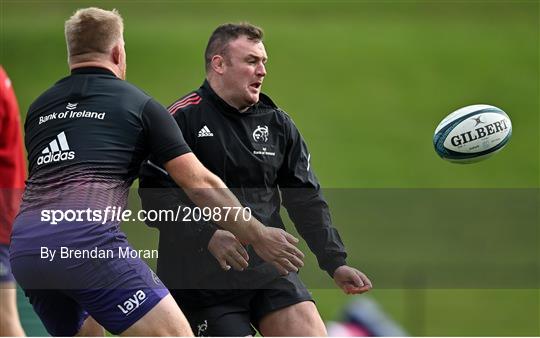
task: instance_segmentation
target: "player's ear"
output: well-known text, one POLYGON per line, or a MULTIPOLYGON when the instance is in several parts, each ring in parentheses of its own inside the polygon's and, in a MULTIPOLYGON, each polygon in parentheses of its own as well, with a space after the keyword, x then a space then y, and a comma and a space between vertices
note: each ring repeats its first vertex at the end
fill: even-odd
POLYGON ((123 57, 124 59, 124 48, 123 43, 120 41, 114 45, 111 53, 112 61, 115 65, 119 65, 123 63, 124 62, 123 57))
POLYGON ((214 55, 212 58, 211 63, 211 67, 213 70, 215 72, 219 74, 223 74, 225 65, 225 61, 222 55, 214 55))

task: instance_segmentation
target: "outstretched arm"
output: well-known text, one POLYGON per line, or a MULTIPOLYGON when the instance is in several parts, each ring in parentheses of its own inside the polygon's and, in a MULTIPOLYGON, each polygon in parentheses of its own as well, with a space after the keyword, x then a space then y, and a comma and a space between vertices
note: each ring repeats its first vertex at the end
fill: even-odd
POLYGON ((305 239, 310 249, 316 256, 320 267, 328 273, 335 281, 337 285, 347 293, 359 293, 367 291, 371 286, 371 282, 362 272, 347 265, 346 260, 347 254, 343 243, 336 228, 332 224, 329 207, 321 192, 320 185, 311 168, 310 161, 310 156, 305 143, 292 121, 289 122, 288 144, 284 163, 279 173, 279 184, 282 195, 283 204, 301 236, 305 239))

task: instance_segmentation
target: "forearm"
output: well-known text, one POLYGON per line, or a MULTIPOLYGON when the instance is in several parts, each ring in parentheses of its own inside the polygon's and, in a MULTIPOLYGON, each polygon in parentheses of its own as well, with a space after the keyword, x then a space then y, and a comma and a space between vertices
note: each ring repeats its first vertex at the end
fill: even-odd
POLYGON ((316 189, 307 188, 303 189, 296 188, 290 189, 282 189, 283 202, 291 219, 295 225, 299 233, 306 242, 311 250, 317 258, 320 267, 331 275, 336 268, 346 264, 346 252, 345 247, 336 228, 333 227, 329 208, 327 203, 320 192, 316 189))

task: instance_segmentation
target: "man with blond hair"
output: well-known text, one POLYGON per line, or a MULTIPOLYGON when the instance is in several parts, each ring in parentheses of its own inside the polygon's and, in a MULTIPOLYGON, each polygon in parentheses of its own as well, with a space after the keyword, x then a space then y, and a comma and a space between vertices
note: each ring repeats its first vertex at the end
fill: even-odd
MULTIPOLYGON (((89 335, 103 335, 103 327, 114 334, 144 336, 190 336, 192 332, 183 314, 163 284, 140 258, 121 257, 120 253, 131 250, 125 235, 119 229, 119 217, 108 217, 107 210, 125 210, 129 186, 136 177, 141 161, 151 154, 198 206, 216 208, 241 208, 240 203, 219 178, 208 171, 191 152, 174 120, 167 110, 146 94, 126 81, 126 55, 124 47, 122 18, 116 10, 108 11, 96 8, 79 9, 64 24, 71 75, 60 80, 33 102, 29 109, 25 124, 25 141, 28 153, 29 175, 20 212, 15 221, 10 250, 10 258, 14 274, 50 334, 57 336, 89 335)), ((253 218, 245 219, 223 217, 218 224, 236 235, 242 242, 251 244, 258 254, 284 274, 301 266, 303 254, 294 246, 297 239, 280 229, 268 228, 253 218)))
MULTIPOLYGON (((290 117, 267 96, 260 92, 266 73, 267 54, 263 42, 263 31, 259 28, 248 23, 220 25, 211 35, 205 53, 206 79, 200 88, 184 96, 169 107, 187 142, 204 165, 221 178, 231 187, 243 204, 250 207, 255 217, 270 227, 285 228, 280 212, 281 203, 286 208, 299 233, 303 237, 318 260, 320 267, 328 273, 345 293, 354 294, 366 292, 371 288, 371 282, 361 271, 347 265, 345 248, 337 231, 332 224, 330 212, 310 163, 311 156, 303 139, 290 117)), ((193 225, 156 222, 152 224, 160 228, 160 254, 158 260, 158 273, 182 308, 197 335, 212 336, 242 336, 255 334, 254 326, 263 336, 325 336, 326 330, 312 297, 296 272, 281 276, 258 257, 258 253, 247 246, 247 255, 243 253, 241 240, 230 232, 211 222, 197 222, 193 225), (249 267, 245 257, 250 259, 249 267)), ((163 170, 154 165, 152 159, 143 164, 139 193, 145 208, 168 207, 182 203, 189 205, 190 201, 163 170)))

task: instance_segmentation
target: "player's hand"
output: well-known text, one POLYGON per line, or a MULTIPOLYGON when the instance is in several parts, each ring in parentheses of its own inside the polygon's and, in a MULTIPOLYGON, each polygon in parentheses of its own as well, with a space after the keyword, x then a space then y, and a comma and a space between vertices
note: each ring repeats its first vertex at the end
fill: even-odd
POLYGON ((218 229, 211 238, 208 245, 208 249, 219 263, 222 268, 226 271, 230 270, 231 267, 238 271, 243 271, 248 265, 249 255, 243 246, 231 232, 218 229))
POLYGON ((290 272, 297 272, 299 268, 303 266, 303 262, 304 254, 295 246, 299 241, 299 240, 282 229, 270 227, 264 227, 259 235, 258 240, 251 243, 256 253, 264 260, 273 264, 277 269, 281 275, 286 275, 290 272))
POLYGON ((337 268, 334 273, 333 277, 336 284, 340 288, 347 294, 360 294, 369 291, 372 287, 372 283, 366 275, 360 271, 346 265, 344 265, 337 268))

